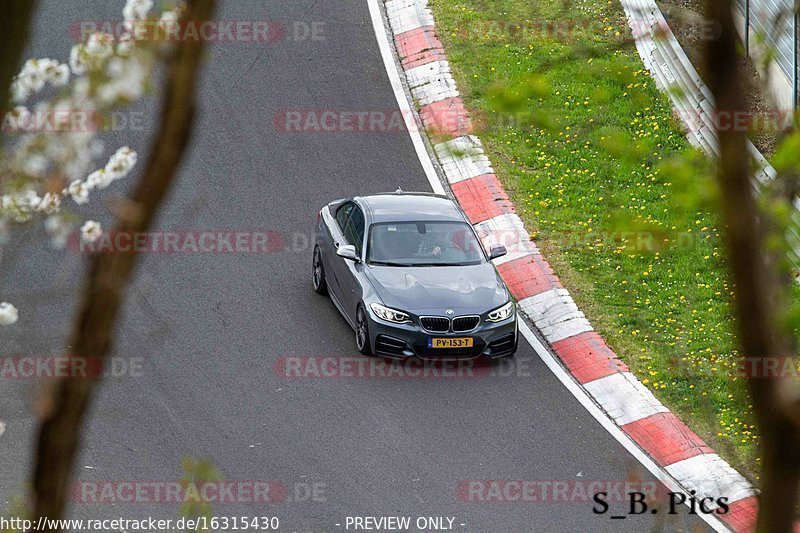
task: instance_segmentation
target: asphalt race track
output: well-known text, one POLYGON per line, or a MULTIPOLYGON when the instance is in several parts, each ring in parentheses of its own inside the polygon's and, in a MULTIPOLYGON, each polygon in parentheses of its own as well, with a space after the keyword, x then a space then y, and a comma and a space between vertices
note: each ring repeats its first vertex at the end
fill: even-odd
MULTIPOLYGON (((235 20, 277 19, 290 30, 284 39, 270 44, 218 43, 211 46, 202 79, 200 114, 190 152, 157 224, 158 231, 265 230, 278 233, 285 243, 278 252, 249 254, 151 254, 143 256, 119 328, 115 357, 124 362, 141 361, 141 371, 107 379, 95 401, 75 476, 82 481, 160 481, 180 479, 183 456, 209 457, 228 480, 272 480, 288 489, 286 500, 265 504, 238 503, 214 506, 214 515, 278 516, 282 531, 344 531, 346 516, 454 516, 454 530, 466 531, 705 531, 709 527, 683 506, 676 517, 646 514, 613 521, 608 516, 625 514, 627 503, 616 503, 605 516, 592 514, 593 502, 477 503, 460 500, 457 490, 463 480, 514 480, 615 481, 655 479, 581 407, 523 339, 515 361, 503 362, 493 375, 471 379, 285 378, 275 371, 276 359, 306 356, 358 357, 352 332, 328 299, 316 295, 311 288, 311 231, 319 207, 334 198, 391 190, 431 190, 406 132, 351 132, 317 133, 276 131, 274 117, 283 110, 392 110, 398 108, 379 53, 365 0, 221 0, 219 18, 235 20), (323 29, 321 39, 295 38, 295 22, 323 29)), ((21 317, 12 334, 0 331, 0 348, 8 354, 48 356, 69 352, 65 345, 86 259, 74 251, 54 251, 43 245, 43 231, 38 227, 18 236, 0 257, 0 294, 20 307, 21 317)), ((24 489, 31 463, 38 381, 0 379, 0 418, 7 427, 0 440, 0 503, 6 505, 24 489)), ((29 55, 66 60, 71 42, 68 26, 82 19, 119 19, 123 0, 41 0, 29 55)), ((74 518, 178 518, 178 505, 162 502, 75 503, 69 511, 74 518)), ((154 124, 157 99, 152 96, 132 112, 140 115, 145 129, 125 128, 107 138, 107 155, 124 143, 139 151, 141 168, 154 124)), ((100 202, 93 202, 80 211, 110 225, 112 219, 100 202)), ((124 185, 115 183, 103 198, 122 192, 124 185)))

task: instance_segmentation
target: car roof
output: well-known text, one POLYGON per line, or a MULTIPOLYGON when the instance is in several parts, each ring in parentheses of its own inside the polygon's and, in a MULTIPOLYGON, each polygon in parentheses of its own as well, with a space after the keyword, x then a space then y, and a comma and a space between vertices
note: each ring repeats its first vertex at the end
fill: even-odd
POLYGON ((399 192, 379 194, 358 197, 369 212, 373 223, 412 221, 447 221, 464 222, 465 218, 458 206, 449 197, 430 193, 420 193, 399 192))

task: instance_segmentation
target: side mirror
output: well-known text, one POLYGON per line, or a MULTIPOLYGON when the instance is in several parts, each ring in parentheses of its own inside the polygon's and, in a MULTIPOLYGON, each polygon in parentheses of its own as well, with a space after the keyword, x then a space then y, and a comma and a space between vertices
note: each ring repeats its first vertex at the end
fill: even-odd
POLYGON ((507 254, 507 249, 501 245, 497 245, 492 247, 489 255, 489 259, 492 260, 503 256, 507 254))
POLYGON ((338 256, 351 261, 358 262, 359 258, 357 255, 356 250, 354 245, 343 245, 338 248, 336 252, 338 256))

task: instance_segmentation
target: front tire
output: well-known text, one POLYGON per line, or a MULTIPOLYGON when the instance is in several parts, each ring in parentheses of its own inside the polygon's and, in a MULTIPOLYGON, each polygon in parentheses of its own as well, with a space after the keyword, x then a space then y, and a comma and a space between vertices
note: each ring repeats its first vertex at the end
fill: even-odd
POLYGON ((328 293, 321 253, 320 248, 316 245, 313 254, 313 265, 312 273, 313 277, 312 279, 315 292, 322 295, 327 295, 328 293))
POLYGON ((368 317, 362 304, 358 306, 356 320, 356 342, 359 352, 364 355, 372 355, 370 340, 368 317))

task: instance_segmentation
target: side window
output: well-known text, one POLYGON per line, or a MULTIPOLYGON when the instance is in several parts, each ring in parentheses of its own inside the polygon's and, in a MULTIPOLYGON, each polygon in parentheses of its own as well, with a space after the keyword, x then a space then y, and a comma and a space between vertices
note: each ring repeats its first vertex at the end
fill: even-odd
POLYGON ((348 221, 344 234, 349 243, 355 245, 358 255, 361 255, 365 228, 365 222, 363 213, 359 207, 354 205, 352 211, 351 215, 348 221))
POLYGON ((345 234, 345 226, 348 218, 354 206, 353 202, 347 202, 338 209, 336 213, 336 219, 340 229, 345 234))

